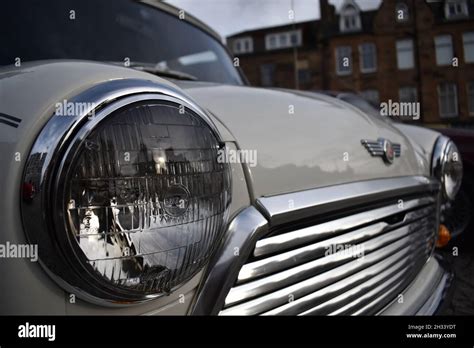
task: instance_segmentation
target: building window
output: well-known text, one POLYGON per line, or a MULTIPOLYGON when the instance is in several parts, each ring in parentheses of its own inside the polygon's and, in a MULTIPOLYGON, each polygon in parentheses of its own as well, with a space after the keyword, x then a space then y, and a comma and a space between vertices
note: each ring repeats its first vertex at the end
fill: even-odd
POLYGON ((262 64, 260 68, 261 78, 261 82, 262 86, 269 87, 274 86, 275 65, 276 64, 262 64))
POLYGON ((374 106, 378 108, 380 104, 380 100, 379 93, 377 90, 373 89, 369 90, 367 90, 360 92, 361 97, 363 98, 374 106))
POLYGON ((360 45, 359 44, 360 66, 361 72, 366 73, 373 72, 377 70, 377 61, 376 48, 375 44, 371 43, 365 43, 360 45))
POLYGON ((354 1, 350 1, 342 8, 340 18, 340 28, 341 32, 357 31, 361 29, 360 11, 357 5, 354 1))
POLYGON ((469 82, 467 87, 468 95, 468 101, 469 105, 468 106, 469 110, 469 114, 470 116, 474 116, 474 81, 470 81, 472 82, 469 82))
POLYGON ((466 0, 446 0, 445 3, 445 17, 448 19, 454 19, 466 17, 469 15, 468 9, 467 2, 466 0))
POLYGON ((409 39, 399 40, 396 43, 397 57, 397 61, 398 69, 402 70, 406 69, 410 69, 414 68, 414 57, 413 44, 413 40, 409 39))
POLYGON ((474 32, 468 32, 463 34, 463 38, 464 56, 465 63, 474 63, 474 32))
POLYGON ((275 49, 279 48, 279 39, 277 35, 275 34, 268 34, 266 37, 266 49, 269 50, 275 49))
POLYGON ((451 65, 453 58, 453 48, 452 39, 451 35, 439 35, 441 36, 436 36, 434 40, 435 42, 436 58, 436 62, 438 66, 445 65, 451 65))
POLYGON ((456 84, 445 82, 447 83, 442 83, 438 85, 439 110, 440 117, 455 117, 458 115, 457 92, 457 88, 456 84))
POLYGON ((396 18, 397 22, 407 22, 409 19, 409 11, 408 7, 405 3, 401 2, 400 2, 396 4, 396 18))
POLYGON ((292 31, 294 32, 290 32, 290 43, 293 47, 301 45, 301 31, 292 31))
POLYGON ((267 46, 267 50, 269 49, 273 49, 277 48, 278 43, 277 39, 279 38, 275 35, 270 35, 266 41, 267 46))
POLYGON ((401 87, 399 90, 399 101, 401 102, 405 102, 412 103, 417 102, 417 88, 415 87, 401 87))
POLYGON ((295 30, 295 31, 267 34, 265 40, 266 49, 269 50, 279 49, 300 46, 302 42, 302 35, 301 30, 295 30))
POLYGON ((336 71, 338 75, 348 75, 352 73, 352 51, 351 46, 340 46, 336 48, 336 71))
POLYGON ((311 82, 311 72, 310 70, 305 68, 306 69, 298 69, 298 82, 301 84, 307 84, 311 82))
POLYGON ((239 54, 252 53, 253 51, 253 39, 250 37, 245 37, 241 38, 238 38, 233 41, 233 53, 235 54, 239 54))

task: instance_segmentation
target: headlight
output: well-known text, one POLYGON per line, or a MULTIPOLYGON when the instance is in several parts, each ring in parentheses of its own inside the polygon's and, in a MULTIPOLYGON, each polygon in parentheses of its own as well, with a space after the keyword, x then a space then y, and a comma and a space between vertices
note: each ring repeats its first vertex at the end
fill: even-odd
POLYGON ((192 277, 205 266, 222 236, 230 202, 230 171, 228 165, 216 161, 220 143, 217 134, 203 116, 181 99, 156 95, 127 97, 108 106, 93 118, 82 117, 82 124, 63 141, 54 154, 38 152, 53 124, 65 122, 55 115, 40 136, 28 161, 24 182, 32 183, 35 176, 30 173, 37 172, 38 158, 44 157, 49 165, 39 164, 45 170, 44 185, 40 181, 42 206, 27 202, 23 204, 24 225, 31 239, 39 244, 41 260, 54 275, 67 283, 71 291, 84 294, 87 299, 119 303, 129 303, 146 300, 171 292, 192 277), (38 215, 38 209, 43 209, 47 233, 38 236, 38 226, 31 225, 29 213, 38 215))
POLYGON ((448 137, 441 136, 437 141, 435 146, 432 163, 433 169, 433 175, 441 181, 444 196, 446 199, 453 200, 458 192, 462 181, 463 169, 461 157, 456 145, 448 137))

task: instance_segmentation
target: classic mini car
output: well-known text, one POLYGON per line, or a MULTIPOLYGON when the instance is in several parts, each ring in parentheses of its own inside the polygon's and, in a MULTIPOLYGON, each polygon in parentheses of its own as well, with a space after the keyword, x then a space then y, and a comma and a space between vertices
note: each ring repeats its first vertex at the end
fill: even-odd
POLYGON ((409 126, 399 129, 328 95, 250 88, 217 34, 198 20, 160 1, 67 1, 7 1, 0 15, 2 38, 0 53, 1 225, 0 314, 192 314, 196 315, 313 314, 431 314, 437 312, 452 276, 434 252, 439 233, 440 203, 454 198, 461 182, 462 165, 453 142, 436 132, 409 126))

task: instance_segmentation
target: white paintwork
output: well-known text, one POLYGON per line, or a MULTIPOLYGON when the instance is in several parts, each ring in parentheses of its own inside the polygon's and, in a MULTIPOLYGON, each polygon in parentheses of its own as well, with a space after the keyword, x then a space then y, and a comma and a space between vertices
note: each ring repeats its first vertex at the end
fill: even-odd
POLYGON ((345 103, 330 97, 316 95, 312 98, 287 91, 234 86, 210 85, 203 85, 193 88, 191 83, 185 83, 186 91, 198 104, 209 110, 227 126, 242 149, 257 150, 258 156, 258 165, 250 169, 255 197, 296 191, 354 181, 409 175, 429 175, 428 168, 417 159, 410 141, 399 131, 386 122, 380 121, 366 115, 345 103), (392 165, 385 164, 380 157, 371 157, 365 148, 360 143, 361 139, 377 140, 380 136, 402 145, 402 156, 396 159, 392 165))

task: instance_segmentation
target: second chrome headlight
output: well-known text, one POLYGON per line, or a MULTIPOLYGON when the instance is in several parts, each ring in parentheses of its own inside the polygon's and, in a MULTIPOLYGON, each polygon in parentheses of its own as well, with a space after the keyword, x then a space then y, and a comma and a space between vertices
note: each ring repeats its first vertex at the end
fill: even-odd
POLYGON ((462 160, 456 145, 448 137, 442 136, 438 138, 435 146, 432 163, 433 175, 441 181, 444 196, 446 199, 453 200, 458 192, 462 182, 463 170, 462 160))

